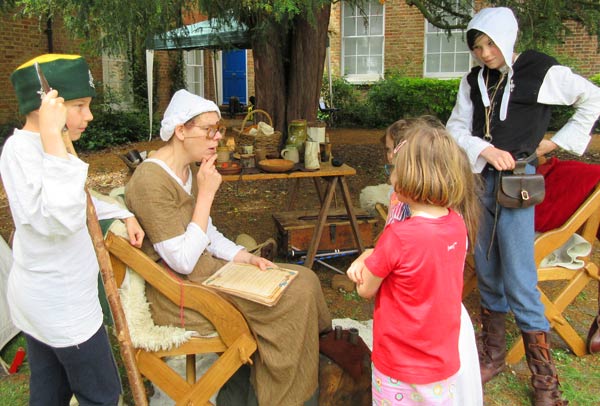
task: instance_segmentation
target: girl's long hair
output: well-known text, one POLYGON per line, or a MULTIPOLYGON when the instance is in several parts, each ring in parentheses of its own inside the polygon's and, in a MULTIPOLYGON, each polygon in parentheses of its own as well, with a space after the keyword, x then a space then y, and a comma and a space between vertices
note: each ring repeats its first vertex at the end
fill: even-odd
POLYGON ((478 198, 478 190, 480 186, 477 177, 472 174, 471 168, 465 152, 458 145, 449 133, 444 129, 419 121, 405 131, 404 140, 398 148, 394 160, 395 182, 394 189, 398 194, 419 203, 451 208, 462 216, 466 224, 471 250, 475 245, 481 210, 478 198))

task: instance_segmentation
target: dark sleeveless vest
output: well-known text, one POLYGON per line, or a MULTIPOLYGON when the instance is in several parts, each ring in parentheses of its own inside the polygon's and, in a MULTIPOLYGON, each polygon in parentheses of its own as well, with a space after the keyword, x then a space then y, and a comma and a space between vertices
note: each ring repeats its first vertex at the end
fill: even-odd
MULTIPOLYGON (((520 55, 513 66, 514 74, 510 84, 511 90, 507 113, 505 121, 500 121, 499 116, 503 92, 506 85, 506 78, 500 83, 492 104, 493 109, 490 115, 490 132, 492 136, 492 143, 495 147, 512 153, 515 158, 522 158, 533 153, 546 133, 551 113, 551 106, 537 103, 539 91, 549 68, 559 64, 555 59, 545 54, 529 50, 520 55)), ((472 69, 468 75, 467 80, 471 88, 470 97, 474 105, 473 122, 473 135, 483 139, 486 127, 485 111, 477 81, 478 72, 483 68, 478 66, 472 69)), ((499 71, 484 68, 483 79, 488 78, 488 95, 492 98, 493 88, 497 83, 501 75, 499 71)))

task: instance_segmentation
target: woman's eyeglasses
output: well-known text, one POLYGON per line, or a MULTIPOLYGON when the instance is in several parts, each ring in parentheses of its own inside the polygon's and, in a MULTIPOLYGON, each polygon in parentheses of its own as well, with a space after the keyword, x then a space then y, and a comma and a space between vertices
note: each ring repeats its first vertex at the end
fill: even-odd
POLYGON ((212 125, 202 125, 188 124, 189 127, 197 127, 206 132, 206 136, 188 136, 185 138, 192 138, 205 137, 210 140, 213 140, 219 132, 224 138, 226 133, 226 126, 224 126, 222 122, 212 125))

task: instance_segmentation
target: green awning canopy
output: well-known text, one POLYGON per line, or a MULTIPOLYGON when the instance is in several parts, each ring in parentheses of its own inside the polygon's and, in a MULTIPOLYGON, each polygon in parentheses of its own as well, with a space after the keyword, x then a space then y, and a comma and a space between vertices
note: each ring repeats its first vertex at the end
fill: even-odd
POLYGON ((167 32, 163 34, 158 34, 150 38, 146 42, 146 48, 150 50, 198 49, 223 49, 234 48, 247 49, 251 47, 250 43, 248 30, 246 26, 236 21, 219 19, 216 18, 184 26, 167 32))

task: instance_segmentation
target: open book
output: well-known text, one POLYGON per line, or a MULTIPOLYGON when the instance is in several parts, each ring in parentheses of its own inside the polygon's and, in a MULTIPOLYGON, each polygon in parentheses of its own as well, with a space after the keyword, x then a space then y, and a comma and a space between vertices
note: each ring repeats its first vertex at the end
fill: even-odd
POLYGON ((297 275, 298 271, 291 270, 277 267, 269 268, 264 271, 255 265, 238 263, 228 262, 214 274, 202 283, 202 285, 236 296, 268 306, 273 306, 277 303, 284 291, 287 287, 297 275))

